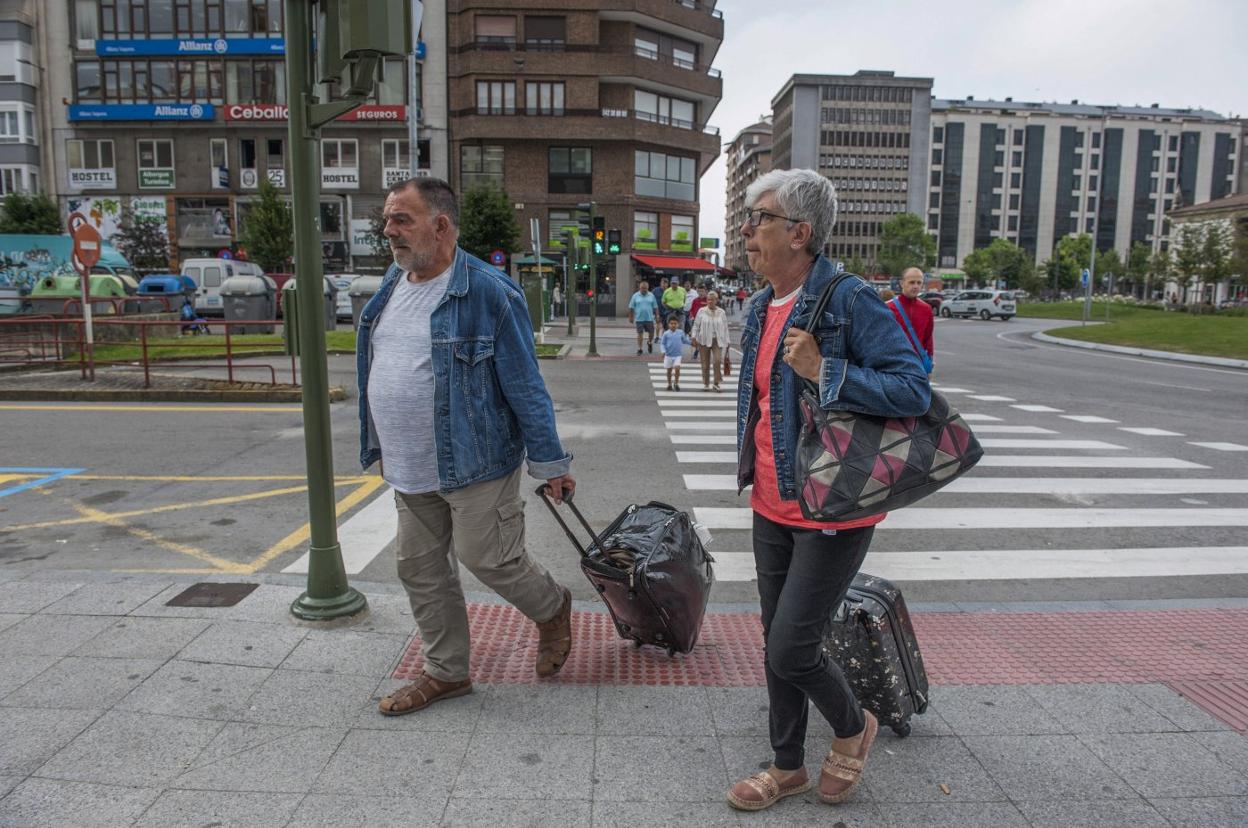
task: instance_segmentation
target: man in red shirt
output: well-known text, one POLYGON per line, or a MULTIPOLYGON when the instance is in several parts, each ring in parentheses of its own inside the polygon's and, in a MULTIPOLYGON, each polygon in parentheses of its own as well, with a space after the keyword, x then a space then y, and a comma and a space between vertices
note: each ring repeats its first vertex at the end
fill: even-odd
POLYGON ((926 352, 928 366, 934 358, 933 332, 934 328, 934 315, 930 305, 917 298, 923 289, 925 280, 923 272, 919 268, 913 267, 903 272, 901 279, 901 293, 888 304, 899 324, 903 328, 909 341, 922 358, 926 352), (902 318, 903 309, 913 329, 913 334, 902 318), (919 339, 915 343, 914 334, 919 339))

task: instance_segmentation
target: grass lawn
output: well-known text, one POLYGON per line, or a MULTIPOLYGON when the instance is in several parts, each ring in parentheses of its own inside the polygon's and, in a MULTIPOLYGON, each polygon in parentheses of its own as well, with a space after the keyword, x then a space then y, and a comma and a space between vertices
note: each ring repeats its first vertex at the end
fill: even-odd
MULTIPOLYGON (((1109 305, 1109 324, 1057 328, 1046 332, 1050 335, 1082 341, 1248 360, 1248 317, 1234 317, 1217 315, 1199 315, 1143 309, 1126 305, 1109 305)), ((1019 317, 1082 320, 1082 302, 1024 303, 1019 306, 1019 317)), ((1103 323, 1106 318, 1106 305, 1094 301, 1090 320, 1103 323)))
MULTIPOLYGON (((170 340, 154 340, 149 342, 148 353, 151 360, 175 358, 186 359, 201 359, 220 358, 224 356, 225 336, 215 335, 186 336, 170 340)), ((234 355, 268 355, 285 353, 281 334, 252 334, 231 336, 231 347, 234 355)), ((138 345, 124 344, 96 345, 95 352, 96 360, 108 362, 141 361, 142 351, 138 345)), ((335 330, 326 332, 327 353, 354 353, 356 344, 355 330, 335 330)), ((561 345, 536 345, 538 355, 557 355, 561 345)))

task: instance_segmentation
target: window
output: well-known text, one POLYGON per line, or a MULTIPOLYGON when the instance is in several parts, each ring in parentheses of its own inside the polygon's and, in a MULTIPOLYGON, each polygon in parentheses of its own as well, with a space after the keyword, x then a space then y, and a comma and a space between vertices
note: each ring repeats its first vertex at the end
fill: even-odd
POLYGON ((97 12, 97 3, 93 0, 75 0, 74 7, 76 40, 81 41, 93 41, 99 37, 99 18, 97 12))
POLYGON ((138 170, 139 188, 171 188, 175 186, 173 141, 169 139, 138 139, 136 143, 136 150, 138 170))
POLYGON ((245 104, 286 103, 285 63, 281 61, 261 60, 231 60, 226 63, 226 94, 228 102, 245 104))
POLYGON ((1099 149, 1101 146, 1101 137, 1102 137, 1100 132, 1093 132, 1091 135, 1091 147, 1094 149, 1099 149))
POLYGON ((513 49, 516 42, 516 18, 512 16, 486 15, 477 14, 475 18, 475 38, 478 48, 513 49))
POLYGON ((19 116, 19 112, 15 110, 0 111, 0 143, 17 143, 21 141, 21 129, 19 116))
POLYGON ((940 205, 940 192, 933 192, 929 194, 929 209, 937 209, 940 205))
POLYGON ((1009 197, 1009 210, 1016 210, 1020 209, 1020 193, 1012 193, 1009 197))
POLYGON ((239 139, 239 150, 240 168, 245 169, 252 169, 256 168, 256 143, 255 139, 245 139, 239 139))
POLYGON ((671 237, 669 250, 692 252, 694 248, 695 217, 682 215, 671 215, 671 237))
POLYGON ((1015 172, 1010 174, 1010 186, 1016 189, 1021 187, 1021 173, 1015 172))
POLYGON ((643 151, 635 151, 635 193, 638 195, 696 201, 696 159, 643 151))
POLYGON ((473 146, 463 145, 461 149, 460 174, 460 188, 462 193, 477 186, 495 187, 499 189, 503 188, 504 151, 502 146, 473 146))
POLYGON ((935 187, 939 187, 941 184, 941 171, 932 171, 930 175, 930 186, 935 187))
POLYGON ((72 168, 91 169, 107 169, 113 167, 113 141, 109 139, 72 139, 67 141, 67 165, 72 168))
POLYGON ((510 81, 478 81, 476 85, 477 93, 477 114, 506 115, 515 114, 515 83, 510 81))
POLYGON ((638 89, 635 93, 635 115, 639 119, 692 130, 694 124, 694 103, 664 96, 638 89))
POLYGON ((1089 176, 1089 190, 1093 191, 1097 191, 1098 179, 1096 176, 1089 176))
MULTIPOLYGON (((391 58, 383 61, 381 78, 378 84, 377 103, 387 105, 404 105, 408 103, 407 96, 407 68, 403 58, 391 58)), ((416 82, 419 90, 421 81, 422 63, 416 62, 416 82)))
POLYGON ((1178 151, 1178 145, 1179 135, 1170 135, 1168 141, 1168 152, 1174 153, 1178 151))
POLYGON ((1017 167, 1022 166, 1023 155, 1022 151, 1012 151, 1012 166, 1017 167))
POLYGON ((526 49, 530 51, 563 51, 566 40, 566 18, 551 16, 526 16, 524 20, 526 49))
POLYGON ((1165 194, 1173 194, 1175 190, 1175 179, 1171 178, 1166 180, 1165 189, 1165 194))
POLYGON ((638 56, 653 60, 659 59, 659 35, 642 29, 637 29, 634 39, 634 53, 638 56))
POLYGON ((526 82, 526 115, 549 115, 562 116, 564 111, 565 84, 561 82, 526 82))
POLYGON ((1003 186, 1003 174, 995 171, 992 175, 992 188, 999 188, 1003 186))
POLYGON ((228 140, 223 138, 212 138, 210 142, 210 186, 215 189, 229 187, 228 140))
POLYGON ((938 165, 943 163, 943 152, 941 148, 934 148, 932 151, 932 165, 938 165))
POLYGON ((578 215, 571 210, 563 209, 548 211, 548 220, 547 224, 548 238, 552 245, 561 249, 565 247, 564 230, 569 229, 579 231, 578 215))
POLYGON ((634 215, 633 235, 634 243, 634 248, 643 249, 657 249, 658 227, 658 213, 636 211, 634 215))
POLYGON ((551 147, 549 151, 548 164, 548 192, 566 194, 587 194, 592 192, 592 149, 583 147, 551 147))
POLYGON ((1166 172, 1172 174, 1176 172, 1177 166, 1177 158, 1173 157, 1167 158, 1166 172))
POLYGON ((1014 130, 1013 137, 1013 144, 1016 146, 1022 146, 1024 143, 1024 137, 1025 133, 1022 129, 1014 130))
POLYGON ((409 140, 385 139, 382 143, 382 152, 383 168, 394 169, 410 170, 409 140))
POLYGON ((358 168, 358 148, 356 139, 322 139, 322 168, 358 168))

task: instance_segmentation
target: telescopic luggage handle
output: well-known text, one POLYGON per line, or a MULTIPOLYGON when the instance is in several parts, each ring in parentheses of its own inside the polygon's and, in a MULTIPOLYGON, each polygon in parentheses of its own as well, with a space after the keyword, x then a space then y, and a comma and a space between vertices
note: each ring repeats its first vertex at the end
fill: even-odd
MULTIPOLYGON (((546 493, 547 486, 544 484, 537 487, 536 492, 541 498, 574 547, 583 558, 588 556, 588 552, 574 534, 546 493)), ((563 503, 567 505, 598 548, 603 549, 602 544, 596 533, 573 502, 572 492, 568 491, 564 493, 563 503)))

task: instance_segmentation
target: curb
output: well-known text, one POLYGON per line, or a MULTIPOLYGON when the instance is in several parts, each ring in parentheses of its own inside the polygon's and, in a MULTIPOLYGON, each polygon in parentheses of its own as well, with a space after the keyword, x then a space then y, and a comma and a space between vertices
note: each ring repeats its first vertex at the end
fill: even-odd
MULTIPOLYGON (((0 401, 19 401, 134 402, 242 403, 302 403, 302 392, 298 389, 283 390, 203 389, 154 389, 57 389, 53 390, 35 389, 7 389, 0 391, 0 401)), ((347 399, 346 391, 339 387, 331 387, 328 392, 330 402, 341 402, 347 399)))
POLYGON ((1172 361, 1242 369, 1248 369, 1248 360, 1241 360, 1226 358, 1179 353, 1080 341, 1055 337, 1042 332, 1032 332, 1031 338, 1043 342, 1062 346, 1110 352, 1172 361))
POLYGON ((556 354, 544 355, 539 354, 537 358, 547 360, 557 360, 566 358, 572 349, 573 346, 569 343, 565 343, 556 354))

